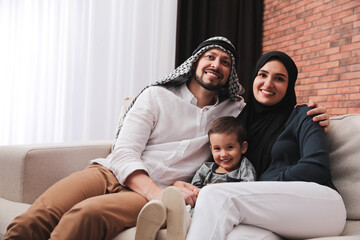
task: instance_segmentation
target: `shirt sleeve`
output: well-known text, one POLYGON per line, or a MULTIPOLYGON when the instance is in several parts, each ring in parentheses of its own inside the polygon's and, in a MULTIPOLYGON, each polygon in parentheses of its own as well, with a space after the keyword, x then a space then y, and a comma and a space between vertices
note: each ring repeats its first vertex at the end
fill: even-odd
POLYGON ((109 156, 110 164, 110 168, 119 181, 123 185, 129 175, 137 170, 143 170, 148 173, 148 171, 140 158, 145 148, 152 131, 156 124, 158 109, 156 102, 152 94, 151 87, 143 91, 138 97, 134 104, 125 117, 121 130, 115 144, 114 151, 109 156))
MULTIPOLYGON (((293 134, 293 138, 290 137, 286 140, 295 142, 298 146, 300 155, 295 163, 288 166, 283 170, 274 176, 272 180, 289 181, 303 181, 314 182, 325 185, 329 181, 331 181, 330 164, 329 156, 325 133, 318 123, 312 122, 312 117, 306 115, 307 108, 301 108, 303 110, 298 112, 298 117, 293 118, 295 119, 291 124, 293 134)), ((294 161, 293 157, 291 153, 287 153, 288 162, 294 161)), ((286 152, 289 149, 282 149, 286 152)))

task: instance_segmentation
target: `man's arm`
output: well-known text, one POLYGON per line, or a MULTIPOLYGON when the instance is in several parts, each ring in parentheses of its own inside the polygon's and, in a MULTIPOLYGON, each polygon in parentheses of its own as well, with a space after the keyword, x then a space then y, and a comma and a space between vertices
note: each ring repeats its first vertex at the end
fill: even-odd
POLYGON ((314 101, 310 100, 307 106, 314 109, 309 110, 307 113, 308 116, 315 116, 311 119, 315 122, 318 122, 320 126, 322 126, 325 132, 328 130, 330 125, 329 116, 327 113, 327 109, 324 107, 316 105, 318 104, 314 101))
POLYGON ((163 191, 163 189, 158 186, 145 172, 146 171, 138 170, 128 176, 125 182, 125 185, 134 191, 140 194, 145 197, 148 201, 155 199, 161 200, 161 196, 163 191))

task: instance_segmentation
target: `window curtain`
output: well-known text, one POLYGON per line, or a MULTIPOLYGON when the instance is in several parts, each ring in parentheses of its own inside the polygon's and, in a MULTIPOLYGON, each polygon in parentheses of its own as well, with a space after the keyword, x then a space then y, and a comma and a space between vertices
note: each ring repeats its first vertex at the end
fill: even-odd
POLYGON ((262 48, 262 34, 263 0, 178 0, 177 34, 176 55, 176 66, 182 63, 203 40, 215 36, 223 36, 229 39, 235 46, 239 54, 239 62, 236 67, 238 72, 240 81, 246 90, 245 98, 250 89, 250 82, 254 65, 261 54, 262 48))
POLYGON ((174 68, 175 59, 177 0, 41 0, 0 0, 0 9, 0 145, 39 143, 87 140, 112 139, 114 136, 123 97, 136 95, 145 86, 162 78, 174 68))

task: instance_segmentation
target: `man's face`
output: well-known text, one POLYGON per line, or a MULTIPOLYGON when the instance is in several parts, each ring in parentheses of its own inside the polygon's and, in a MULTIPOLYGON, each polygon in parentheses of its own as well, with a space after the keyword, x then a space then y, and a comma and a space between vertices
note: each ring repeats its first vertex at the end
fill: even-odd
POLYGON ((231 58, 229 54, 217 48, 210 49, 201 56, 198 62, 195 73, 195 79, 199 85, 208 90, 214 91, 218 90, 223 87, 226 83, 229 77, 231 69, 231 58))

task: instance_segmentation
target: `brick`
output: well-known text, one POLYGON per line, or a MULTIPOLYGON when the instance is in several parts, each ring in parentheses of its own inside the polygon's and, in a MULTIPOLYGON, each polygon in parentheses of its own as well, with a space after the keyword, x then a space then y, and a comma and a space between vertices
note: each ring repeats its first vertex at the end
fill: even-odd
POLYGON ((324 82, 318 82, 320 83, 312 84, 311 87, 313 89, 322 89, 329 90, 328 87, 328 83, 324 82))
POLYGON ((298 81, 299 79, 308 78, 310 76, 309 72, 307 72, 299 71, 298 77, 298 81))
POLYGON ((332 41, 331 43, 330 41, 330 47, 337 47, 346 45, 351 43, 352 39, 352 37, 346 37, 348 38, 344 38, 332 41))
POLYGON ((347 108, 348 110, 348 114, 359 114, 360 112, 360 108, 347 108))
POLYGON ((332 34, 341 33, 352 30, 353 28, 353 24, 351 23, 346 23, 348 24, 343 24, 339 26, 335 27, 332 28, 331 33, 332 34))
POLYGON ((360 86, 360 79, 358 78, 359 79, 355 79, 348 81, 351 83, 348 85, 353 86, 360 86))
POLYGON ((311 64, 313 65, 304 66, 302 67, 302 71, 310 72, 311 71, 319 70, 319 65, 317 64, 311 64))
POLYGON ((348 100, 348 95, 346 94, 343 94, 339 95, 330 95, 326 98, 328 98, 328 101, 333 101, 335 102, 348 100))
POLYGON ((339 60, 348 58, 352 57, 352 53, 350 52, 341 52, 339 53, 330 55, 329 57, 329 61, 339 60))
POLYGON ((343 88, 338 88, 338 94, 351 93, 358 93, 359 91, 359 87, 345 87, 343 88))
POLYGON ((339 103, 338 102, 324 101, 326 102, 322 102, 321 105, 322 106, 328 108, 335 108, 339 107, 339 103))
POLYGON ((295 31, 302 31, 306 29, 308 29, 312 27, 312 24, 310 23, 307 23, 303 24, 295 26, 295 31))
POLYGON ((350 57, 352 58, 341 59, 340 62, 340 66, 344 66, 349 65, 356 64, 360 63, 360 57, 350 57))
POLYGON ((348 72, 348 68, 346 67, 339 67, 330 69, 329 70, 328 74, 330 75, 337 74, 341 74, 347 72, 348 72))
POLYGON ((312 74, 312 72, 309 72, 309 76, 308 78, 302 79, 304 85, 305 84, 312 84, 317 83, 319 82, 319 78, 317 77, 311 77, 310 74, 312 74))
POLYGON ((320 52, 321 56, 328 55, 332 55, 340 52, 340 47, 331 47, 333 48, 328 48, 323 50, 323 51, 320 52))
POLYGON ((329 75, 319 77, 319 81, 322 82, 330 82, 339 80, 339 75, 331 75, 327 74, 329 75))
MULTIPOLYGON (((353 22, 354 29, 355 28, 356 28, 360 27, 360 21, 357 21, 353 22)), ((360 9, 360 8, 359 7, 359 9, 360 9)))
POLYGON ((295 86, 296 91, 310 90, 311 89, 311 85, 299 85, 295 86))
POLYGON ((329 6, 327 4, 323 4, 313 9, 313 13, 315 14, 317 13, 321 13, 329 9, 329 6))
POLYGON ((337 94, 337 89, 319 89, 318 91, 318 95, 332 95, 337 94))
POLYGON ((327 100, 327 96, 311 95, 310 95, 308 99, 314 101, 316 101, 320 106, 321 104, 319 103, 323 102, 326 102, 327 100))
POLYGON ((334 6, 330 8, 327 10, 323 11, 323 16, 330 16, 337 13, 342 11, 342 6, 340 5, 336 5, 338 6, 334 6))
POLYGON ((313 9, 319 7, 320 5, 321 7, 323 3, 321 2, 323 1, 308 1, 308 2, 305 7, 306 10, 310 9, 313 10, 313 9))
POLYGON ((352 93, 354 94, 349 94, 349 100, 360 100, 360 93, 352 93))
POLYGON ((317 91, 315 90, 304 90, 299 92, 303 95, 302 96, 306 95, 307 96, 316 96, 317 95, 317 91))
POLYGON ((339 106, 343 108, 360 108, 360 101, 341 101, 340 103, 339 101, 339 106))
POLYGON ((321 69, 319 70, 310 72, 310 77, 317 77, 327 75, 329 73, 329 69, 321 69))
POLYGON ((346 10, 352 8, 356 9, 354 8, 358 6, 359 6, 359 2, 356 0, 350 0, 346 3, 345 4, 343 0, 342 0, 341 5, 342 3, 342 10, 346 10))
POLYGON ((303 46, 304 48, 309 47, 316 45, 317 45, 321 44, 321 40, 319 39, 314 39, 310 41, 308 41, 303 43, 303 46))
POLYGON ((311 9, 309 10, 307 10, 299 13, 295 15, 297 19, 305 19, 305 18, 310 16, 313 15, 313 10, 311 9))
POLYGON ((359 72, 346 72, 348 73, 344 73, 340 75, 340 80, 345 80, 358 79, 359 77, 359 72))
POLYGON ((360 63, 358 64, 356 64, 349 66, 349 71, 353 72, 356 71, 360 71, 360 63))
POLYGON ((309 101, 307 96, 305 97, 299 97, 298 95, 300 94, 295 94, 297 95, 297 103, 300 104, 304 104, 308 102, 309 101))
POLYGON ((328 85, 329 88, 333 88, 346 87, 350 86, 350 81, 348 80, 343 80, 341 81, 329 82, 328 85))
POLYGON ((312 35, 313 39, 322 38, 328 36, 329 36, 329 35, 331 32, 331 30, 321 30, 323 31, 318 31, 312 35))
POLYGON ((348 45, 341 46, 341 50, 340 51, 342 52, 347 51, 351 51, 355 49, 360 49, 360 42, 352 43, 351 42, 351 41, 349 42, 352 44, 347 44, 348 45))
POLYGON ((352 43, 359 42, 360 42, 360 34, 358 35, 352 36, 352 43))
POLYGON ((346 10, 342 10, 342 11, 332 15, 332 17, 331 15, 332 20, 341 19, 343 19, 345 15, 346 16, 350 16, 354 13, 353 9, 350 9, 346 10))
POLYGON ((339 65, 339 61, 337 60, 333 61, 329 61, 325 63, 320 64, 319 67, 321 69, 327 68, 331 68, 338 67, 339 65))
POLYGON ((327 42, 331 42, 337 40, 341 38, 341 34, 330 34, 330 30, 327 30, 327 32, 328 34, 324 36, 323 36, 320 38, 321 42, 322 43, 327 42))
POLYGON ((342 17, 342 22, 343 24, 356 21, 357 19, 358 21, 358 16, 354 15, 350 15, 350 16, 343 18, 342 17))
POLYGON ((347 114, 348 112, 346 108, 330 108, 332 109, 328 109, 328 114, 331 116, 335 116, 347 114))

